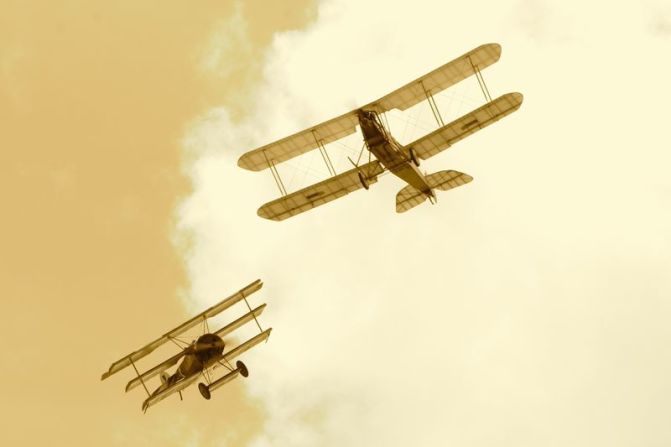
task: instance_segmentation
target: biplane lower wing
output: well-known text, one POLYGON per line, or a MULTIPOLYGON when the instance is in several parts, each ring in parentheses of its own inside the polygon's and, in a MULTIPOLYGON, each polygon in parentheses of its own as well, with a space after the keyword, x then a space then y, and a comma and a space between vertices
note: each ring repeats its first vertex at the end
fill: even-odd
POLYGON ((168 341, 200 323, 206 319, 216 315, 260 289, 263 285, 262 280, 257 280, 199 314, 155 340, 149 343, 138 350, 128 355, 113 363, 109 368, 109 370, 102 375, 101 380, 103 380, 149 354, 157 348, 168 341))
POLYGON ((521 93, 507 93, 442 127, 405 146, 407 153, 411 148, 416 155, 422 159, 430 158, 448 148, 453 144, 501 119, 520 108, 524 97, 521 93))
POLYGON ((304 212, 339 198, 364 187, 360 175, 360 173, 367 185, 377 182, 377 176, 385 170, 378 161, 374 161, 332 177, 303 189, 290 194, 263 205, 258 211, 259 216, 271 220, 280 221, 304 212))

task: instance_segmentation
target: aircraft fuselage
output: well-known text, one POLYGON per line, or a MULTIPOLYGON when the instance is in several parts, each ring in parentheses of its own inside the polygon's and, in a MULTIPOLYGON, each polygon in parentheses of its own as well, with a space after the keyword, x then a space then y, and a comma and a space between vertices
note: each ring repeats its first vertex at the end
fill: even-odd
POLYGON ((220 360, 224 349, 224 342, 217 334, 204 334, 186 348, 186 352, 175 373, 167 377, 157 389, 151 395, 155 395, 159 393, 169 386, 181 380, 201 373, 202 371, 211 367, 220 360))
POLYGON ((359 110, 358 117, 362 133, 366 144, 368 148, 375 156, 380 163, 392 173, 428 196, 435 199, 435 194, 428 184, 426 179, 404 150, 402 145, 389 134, 380 121, 378 116, 374 111, 359 110))

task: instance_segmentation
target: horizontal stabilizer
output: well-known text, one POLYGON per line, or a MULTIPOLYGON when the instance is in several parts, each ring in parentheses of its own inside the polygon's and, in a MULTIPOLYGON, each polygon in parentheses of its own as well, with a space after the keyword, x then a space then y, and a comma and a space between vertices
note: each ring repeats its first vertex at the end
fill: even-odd
MULTIPOLYGON (((473 180, 472 176, 456 171, 451 170, 438 172, 426 176, 426 181, 432 189, 436 189, 444 191, 466 184, 473 180)), ((411 209, 422 203, 428 198, 427 194, 420 191, 411 185, 407 185, 396 195, 396 212, 402 213, 411 209)))
POLYGON ((452 170, 447 171, 442 171, 426 176, 427 182, 432 189, 438 189, 444 191, 463 185, 472 181, 473 179, 470 175, 452 170))
POLYGON ((428 196, 411 185, 409 185, 400 190, 396 197, 396 209, 397 213, 402 213, 409 210, 422 203, 428 198, 428 196))

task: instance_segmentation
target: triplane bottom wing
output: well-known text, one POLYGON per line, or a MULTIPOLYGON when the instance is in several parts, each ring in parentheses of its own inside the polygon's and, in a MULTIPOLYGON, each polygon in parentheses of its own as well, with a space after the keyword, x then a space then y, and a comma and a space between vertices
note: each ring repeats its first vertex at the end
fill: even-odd
MULTIPOLYGON (((197 374, 186 378, 169 386, 160 392, 151 396, 144 401, 142 408, 144 412, 150 407, 163 400, 169 396, 186 388, 197 381, 200 376, 197 374)), ((227 363, 263 341, 267 340, 273 328, 269 328, 241 344, 235 348, 219 357, 218 361, 222 364, 227 363)))

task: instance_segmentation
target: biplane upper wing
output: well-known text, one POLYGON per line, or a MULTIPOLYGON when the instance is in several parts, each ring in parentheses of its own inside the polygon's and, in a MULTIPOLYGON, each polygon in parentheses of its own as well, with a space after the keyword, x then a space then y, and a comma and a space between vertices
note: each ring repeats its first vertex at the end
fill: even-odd
POLYGON ((272 220, 280 221, 331 201, 348 194, 363 187, 359 177, 360 172, 365 176, 369 184, 377 182, 377 176, 385 170, 378 161, 374 161, 332 177, 320 182, 265 204, 256 213, 261 217, 272 220))
MULTIPOLYGON (((491 43, 480 46, 373 102, 361 107, 361 109, 373 109, 380 113, 394 109, 404 110, 426 99, 431 95, 438 93, 474 74, 476 69, 480 70, 494 64, 500 58, 501 48, 499 44, 491 43)), ((338 140, 355 132, 359 121, 355 110, 246 153, 238 161, 238 166, 253 171, 259 171, 303 154, 318 147, 338 140)))
POLYGON ((518 109, 522 105, 523 97, 522 93, 507 93, 440 128, 405 146, 406 151, 413 150, 416 156, 425 159, 431 157, 448 148, 456 142, 495 122, 518 109))
POLYGON ((242 289, 177 327, 139 349, 115 362, 110 366, 109 370, 102 375, 101 380, 103 380, 149 354, 172 338, 177 336, 200 323, 205 319, 213 317, 261 288, 263 284, 261 280, 257 280, 242 289))
MULTIPOLYGON (((182 351, 169 359, 154 367, 129 381, 126 387, 126 392, 140 385, 144 381, 148 380, 172 366, 184 355, 185 351, 182 351)), ((221 338, 261 315, 267 304, 262 304, 224 327, 214 333, 221 338)))
POLYGON ((352 111, 297 133, 244 154, 238 161, 238 166, 253 171, 259 171, 270 167, 271 163, 276 164, 294 158, 318 147, 322 144, 326 144, 336 141, 349 135, 355 133, 358 122, 356 111, 352 111))
POLYGON ((449 62, 427 74, 382 97, 378 100, 362 108, 377 108, 378 113, 394 109, 404 110, 426 99, 428 95, 433 95, 442 91, 475 74, 476 70, 480 70, 497 62, 501 54, 501 48, 499 44, 489 43, 480 46, 449 62))

